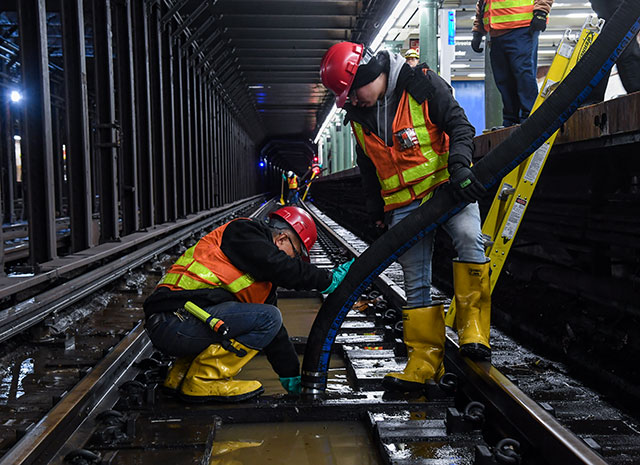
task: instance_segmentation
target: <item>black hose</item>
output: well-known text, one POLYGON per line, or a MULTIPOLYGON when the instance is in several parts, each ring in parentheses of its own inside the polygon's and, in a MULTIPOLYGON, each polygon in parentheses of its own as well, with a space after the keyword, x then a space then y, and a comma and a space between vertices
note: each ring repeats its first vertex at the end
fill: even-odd
MULTIPOLYGON (((607 75, 625 46, 634 38, 640 27, 640 0, 625 0, 607 23, 598 38, 561 84, 529 118, 502 143, 492 150, 473 167, 476 177, 487 189, 497 183, 546 141, 576 110, 602 78, 607 75)), ((324 392, 327 380, 327 372, 332 345, 346 315, 356 300, 381 272, 425 235, 459 212, 466 204, 455 201, 448 183, 430 199, 373 243, 353 264, 343 282, 324 302, 314 322, 307 342, 302 369, 302 379, 303 393, 312 396, 324 392)))

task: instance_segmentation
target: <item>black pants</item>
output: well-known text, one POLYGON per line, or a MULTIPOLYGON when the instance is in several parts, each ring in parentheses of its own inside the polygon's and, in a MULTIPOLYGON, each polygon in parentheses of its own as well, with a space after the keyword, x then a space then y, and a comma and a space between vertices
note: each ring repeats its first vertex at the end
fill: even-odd
MULTIPOLYGON (((616 62, 620 78, 625 89, 629 93, 635 92, 640 90, 640 47, 636 36, 629 44, 621 54, 616 62)), ((601 18, 608 21, 622 2, 622 0, 590 0, 594 12, 601 18)), ((604 97, 609 78, 607 75, 594 89, 587 99, 585 103, 598 103, 602 101, 604 97)))

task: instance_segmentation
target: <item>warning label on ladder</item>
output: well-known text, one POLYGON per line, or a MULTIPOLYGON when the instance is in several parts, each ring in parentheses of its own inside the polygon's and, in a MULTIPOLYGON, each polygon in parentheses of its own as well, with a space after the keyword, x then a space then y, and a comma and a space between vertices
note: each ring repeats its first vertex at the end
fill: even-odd
POLYGON ((548 141, 547 141, 535 151, 531 157, 529 165, 525 174, 524 175, 524 180, 532 184, 534 184, 545 160, 548 152, 550 149, 550 145, 548 141))
POLYGON ((515 235, 519 224, 526 208, 527 202, 524 198, 518 197, 515 201, 505 225, 502 233, 502 237, 508 240, 512 239, 515 235))

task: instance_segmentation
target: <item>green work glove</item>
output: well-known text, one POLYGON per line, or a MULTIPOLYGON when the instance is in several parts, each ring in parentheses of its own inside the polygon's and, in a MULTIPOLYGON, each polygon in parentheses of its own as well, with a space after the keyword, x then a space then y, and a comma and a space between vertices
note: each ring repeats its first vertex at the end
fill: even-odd
POLYGON ((301 390, 301 376, 294 377, 284 378, 280 377, 279 379, 281 384, 286 391, 290 394, 299 395, 301 390))
POLYGON ((329 294, 333 292, 340 284, 343 280, 355 259, 351 259, 351 260, 342 264, 338 266, 332 271, 333 275, 332 278, 332 282, 326 290, 322 291, 321 290, 322 294, 329 294))

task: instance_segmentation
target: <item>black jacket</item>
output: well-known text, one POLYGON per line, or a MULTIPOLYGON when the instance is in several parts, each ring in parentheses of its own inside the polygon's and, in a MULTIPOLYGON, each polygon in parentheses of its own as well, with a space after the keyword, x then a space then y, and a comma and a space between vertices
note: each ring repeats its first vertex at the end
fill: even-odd
MULTIPOLYGON (((396 109, 403 91, 407 90, 418 103, 422 103, 426 100, 429 106, 429 116, 432 122, 444 131, 450 137, 449 166, 459 162, 465 166, 470 166, 473 152, 473 139, 475 135, 475 129, 468 120, 463 110, 453 96, 451 87, 446 81, 429 69, 425 75, 421 67, 412 68, 408 65, 404 65, 401 69, 394 92, 396 109)), ((356 142, 357 162, 360 168, 367 210, 373 221, 384 220, 384 203, 380 194, 380 187, 374 164, 356 142)), ((380 136, 376 121, 376 107, 358 108, 348 104, 344 106, 347 113, 345 123, 351 120, 359 123, 366 129, 380 136)))
MULTIPOLYGON (((313 265, 288 256, 273 243, 272 229, 265 222, 249 219, 239 219, 230 223, 225 230, 221 242, 221 249, 234 266, 253 277, 257 281, 268 281, 274 285, 266 303, 276 304, 275 290, 279 286, 292 289, 307 290, 315 289, 324 290, 331 284, 332 276, 330 271, 317 268, 313 265)), ((181 307, 189 300, 202 307, 210 306, 235 299, 234 294, 222 289, 208 289, 173 291, 160 286, 145 300, 144 307, 146 316, 156 312, 173 311, 181 307)))

